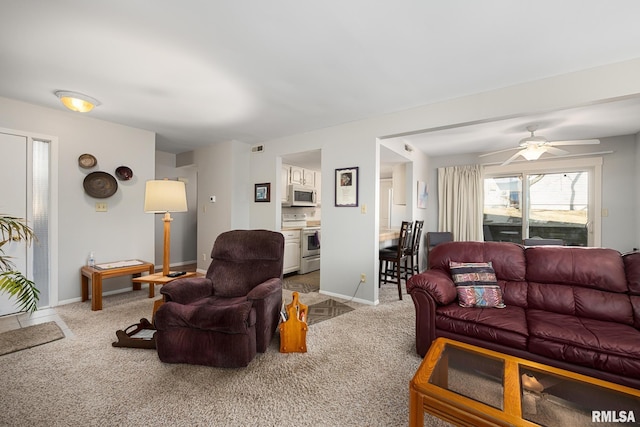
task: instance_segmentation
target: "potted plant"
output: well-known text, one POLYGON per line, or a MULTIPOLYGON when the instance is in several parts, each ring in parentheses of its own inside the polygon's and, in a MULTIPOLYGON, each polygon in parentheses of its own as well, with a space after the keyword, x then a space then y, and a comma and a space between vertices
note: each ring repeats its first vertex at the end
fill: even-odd
POLYGON ((0 293, 8 293, 11 298, 17 298, 19 311, 25 311, 32 313, 37 310, 37 303, 39 299, 39 291, 36 287, 34 282, 28 279, 19 271, 15 270, 15 264, 11 261, 12 256, 5 255, 4 245, 10 242, 24 240, 28 246, 35 239, 35 235, 32 229, 26 225, 25 220, 18 218, 0 214, 0 293))

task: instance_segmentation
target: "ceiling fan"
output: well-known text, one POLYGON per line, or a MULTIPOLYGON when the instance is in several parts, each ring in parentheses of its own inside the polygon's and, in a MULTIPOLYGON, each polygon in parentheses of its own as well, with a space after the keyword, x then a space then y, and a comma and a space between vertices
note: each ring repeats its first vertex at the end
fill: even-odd
POLYGON ((547 153, 558 156, 566 155, 570 153, 562 149, 556 148, 556 146, 583 145, 599 144, 601 142, 597 139, 573 140, 550 141, 543 137, 534 135, 534 133, 537 129, 537 126, 528 126, 527 129, 531 135, 521 140, 518 147, 495 151, 493 152, 482 154, 479 157, 487 156, 514 150, 520 150, 501 164, 504 166, 515 160, 519 155, 530 161, 539 159, 543 153, 547 153))

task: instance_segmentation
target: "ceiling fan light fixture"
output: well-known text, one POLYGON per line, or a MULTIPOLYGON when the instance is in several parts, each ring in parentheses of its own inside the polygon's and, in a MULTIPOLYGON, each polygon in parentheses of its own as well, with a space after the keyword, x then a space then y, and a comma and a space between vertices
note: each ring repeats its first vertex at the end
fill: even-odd
POLYGON ((77 92, 67 91, 56 91, 55 94, 60 100, 65 107, 73 111, 78 112, 88 112, 92 110, 95 106, 101 105, 100 101, 96 99, 86 95, 77 92))
POLYGON ((536 145, 530 145, 522 152, 522 156, 527 160, 530 161, 539 159, 543 153, 547 151, 545 147, 540 146, 536 145))

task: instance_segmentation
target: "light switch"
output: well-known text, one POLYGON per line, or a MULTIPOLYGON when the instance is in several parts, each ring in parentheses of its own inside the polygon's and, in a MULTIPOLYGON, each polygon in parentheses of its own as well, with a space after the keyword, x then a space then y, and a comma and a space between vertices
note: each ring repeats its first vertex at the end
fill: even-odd
POLYGON ((365 204, 364 203, 361 207, 361 214, 366 214, 367 212, 367 205, 365 204))
POLYGON ((601 212, 601 216, 603 217, 607 217, 609 216, 609 212, 607 208, 603 208, 601 212))
POLYGON ((107 203, 103 202, 98 202, 95 204, 95 208, 96 212, 107 212, 107 203))

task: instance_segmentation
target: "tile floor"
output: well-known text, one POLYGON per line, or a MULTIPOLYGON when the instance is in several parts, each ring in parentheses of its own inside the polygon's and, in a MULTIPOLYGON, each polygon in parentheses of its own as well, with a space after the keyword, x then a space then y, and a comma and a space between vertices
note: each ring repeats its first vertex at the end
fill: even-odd
POLYGON ((55 321, 61 329, 67 338, 73 337, 73 334, 66 324, 57 314, 54 308, 47 308, 38 310, 32 314, 22 313, 4 316, 0 317, 0 333, 33 325, 53 321, 55 321))

